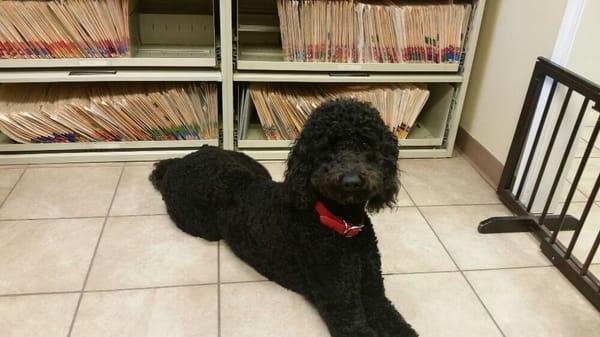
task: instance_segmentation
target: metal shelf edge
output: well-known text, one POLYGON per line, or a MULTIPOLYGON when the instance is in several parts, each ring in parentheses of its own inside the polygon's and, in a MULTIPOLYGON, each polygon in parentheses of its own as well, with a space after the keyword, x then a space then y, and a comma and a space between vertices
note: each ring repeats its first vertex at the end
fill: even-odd
POLYGON ((143 81, 205 81, 222 82, 222 75, 220 71, 209 70, 121 70, 107 71, 103 70, 95 71, 86 71, 78 70, 74 71, 64 70, 25 70, 21 71, 0 71, 0 83, 37 83, 60 82, 94 82, 143 81))
POLYGON ((459 83, 463 81, 462 75, 458 74, 378 74, 368 73, 346 74, 310 73, 283 73, 235 72, 233 78, 235 82, 261 82, 265 81, 276 82, 309 82, 332 83, 346 83, 350 82, 357 83, 384 83, 388 82, 405 83, 459 83))

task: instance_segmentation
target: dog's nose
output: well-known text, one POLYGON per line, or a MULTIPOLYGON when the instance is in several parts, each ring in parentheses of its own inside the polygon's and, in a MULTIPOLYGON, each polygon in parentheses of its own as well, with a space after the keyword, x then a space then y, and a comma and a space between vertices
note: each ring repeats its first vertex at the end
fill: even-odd
POLYGON ((359 175, 357 174, 347 174, 343 176, 341 183, 343 188, 346 189, 355 189, 360 187, 362 183, 362 181, 359 175))

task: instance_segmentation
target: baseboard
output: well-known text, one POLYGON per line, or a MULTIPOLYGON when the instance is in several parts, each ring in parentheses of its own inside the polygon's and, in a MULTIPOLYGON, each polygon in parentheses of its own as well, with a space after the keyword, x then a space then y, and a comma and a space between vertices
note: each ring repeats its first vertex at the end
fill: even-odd
POLYGON ((498 160, 484 147, 467 132, 461 127, 459 127, 456 142, 457 147, 463 155, 474 167, 488 183, 489 183, 495 188, 497 187, 501 177, 504 165, 498 160))

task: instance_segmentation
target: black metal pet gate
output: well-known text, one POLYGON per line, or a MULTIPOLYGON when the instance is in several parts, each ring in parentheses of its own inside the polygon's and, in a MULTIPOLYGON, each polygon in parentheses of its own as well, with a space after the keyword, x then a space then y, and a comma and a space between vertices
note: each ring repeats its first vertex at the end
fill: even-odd
POLYGON ((600 173, 597 178, 579 218, 567 214, 600 130, 600 116, 597 118, 587 146, 578 166, 560 213, 552 214, 549 210, 559 184, 564 177, 565 165, 571 153, 588 107, 600 112, 600 87, 544 58, 539 58, 535 67, 501 179, 497 191, 499 198, 516 216, 490 218, 482 222, 478 229, 480 233, 499 233, 532 231, 539 240, 542 251, 553 263, 580 291, 596 308, 600 311, 600 280, 589 271, 600 242, 600 229, 582 263, 572 252, 578 240, 585 222, 595 201, 600 184, 600 173), (566 145, 563 153, 558 153, 561 159, 555 171, 547 167, 560 130, 564 132, 571 125, 564 125, 565 112, 574 92, 583 97, 583 102, 572 128, 566 145), (549 111, 558 85, 567 89, 564 99, 553 126, 548 121, 549 111), (549 177, 552 183, 544 200, 536 200, 543 176, 549 177), (538 147, 545 123, 551 134, 546 148, 538 147), (543 110, 538 105, 545 82, 550 88, 543 110), (557 239, 561 231, 572 231, 572 235, 567 246, 557 239), (539 169, 530 172, 535 154, 540 156, 539 169), (544 205, 541 213, 532 211, 534 202, 540 202, 544 205), (526 202, 523 193, 525 184, 529 186, 530 196, 526 202))

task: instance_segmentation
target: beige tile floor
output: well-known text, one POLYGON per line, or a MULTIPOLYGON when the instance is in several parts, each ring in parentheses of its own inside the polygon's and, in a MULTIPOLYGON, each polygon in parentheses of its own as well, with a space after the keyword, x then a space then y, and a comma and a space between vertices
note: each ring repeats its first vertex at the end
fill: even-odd
MULTIPOLYGON (((178 231, 166 215, 161 199, 146 179, 151 167, 149 163, 7 166, 0 168, 0 336, 21 337, 89 337, 172 337, 319 337, 328 335, 325 326, 313 308, 300 297, 268 281, 236 258, 225 243, 209 243, 178 231)), ((489 336, 558 337, 576 337, 599 336, 600 315, 541 254, 534 238, 528 233, 479 236, 475 227, 483 218, 509 214, 495 196, 494 191, 462 157, 449 159, 401 161, 403 187, 396 208, 373 216, 382 254, 386 288, 389 298, 424 337, 485 337, 489 336)), ((282 163, 267 163, 275 179, 282 179, 282 163)), ((600 264, 591 269, 600 274, 600 264)))

